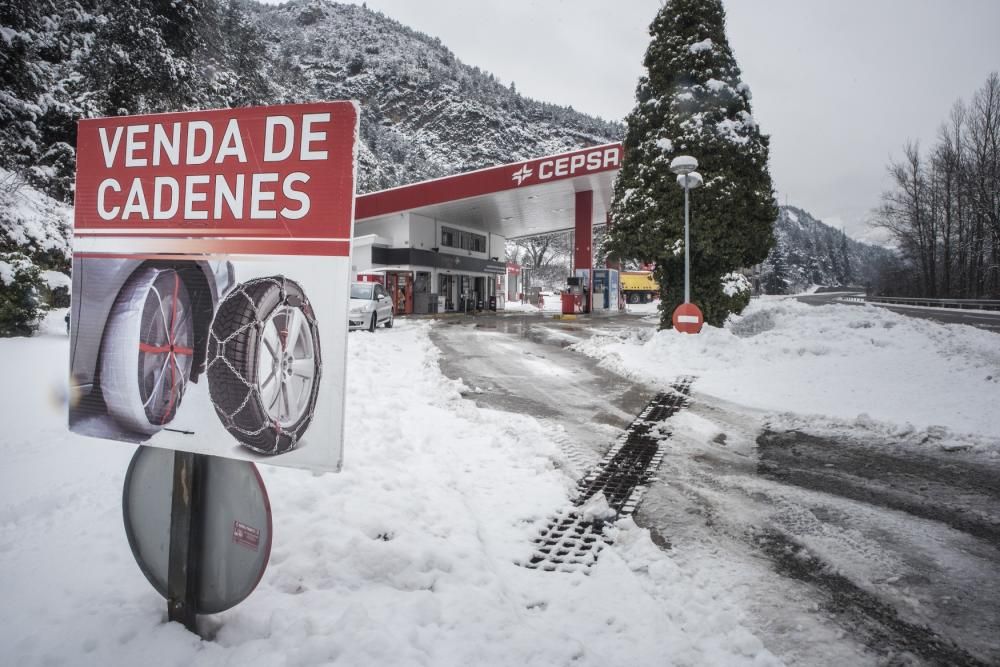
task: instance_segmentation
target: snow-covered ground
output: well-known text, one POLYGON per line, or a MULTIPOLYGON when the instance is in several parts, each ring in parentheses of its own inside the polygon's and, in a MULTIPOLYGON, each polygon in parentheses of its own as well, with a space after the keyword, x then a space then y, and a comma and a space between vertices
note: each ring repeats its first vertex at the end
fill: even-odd
MULTIPOLYGON (((0 445, 5 462, 0 478, 0 664, 132 665, 155 664, 355 665, 768 664, 778 662, 749 628, 762 627, 741 605, 748 603, 737 566, 727 573, 711 555, 680 548, 664 553, 630 518, 615 525, 615 545, 605 550, 589 575, 541 572, 516 565, 532 552, 530 541, 551 514, 566 507, 573 490, 562 452, 534 419, 477 407, 461 396, 464 386, 441 376, 427 321, 400 321, 394 329, 350 335, 344 472, 324 475, 261 465, 275 517, 272 561, 257 590, 235 609, 202 620, 212 639, 202 640, 165 621, 165 604, 134 565, 121 522, 121 488, 132 447, 71 435, 65 428, 65 382, 68 348, 61 312, 53 312, 36 338, 0 340, 4 432, 0 445)), ((784 299, 758 300, 725 329, 708 327, 697 337, 639 327, 596 336, 574 346, 622 372, 654 385, 665 385, 681 374, 696 375, 695 396, 714 397, 789 425, 852 425, 888 433, 926 431, 928 445, 971 447, 986 456, 1000 457, 1000 336, 982 330, 910 319, 879 308, 838 305, 815 307, 784 299)), ((681 413, 672 425, 678 442, 710 440, 719 429, 701 414, 681 413)), ((806 634, 819 639, 821 626, 809 627, 806 634)))
POLYGON ((601 359, 603 364, 631 377, 664 387, 680 374, 696 375, 695 392, 768 412, 774 420, 807 421, 814 425, 824 422, 855 425, 891 432, 927 430, 930 442, 968 446, 1000 457, 1000 335, 963 325, 949 325, 909 317, 873 306, 812 306, 787 298, 756 300, 725 328, 705 327, 700 335, 635 329, 592 338, 575 346, 576 350, 601 359))
POLYGON ((324 475, 261 465, 275 519, 271 564, 257 590, 236 608, 203 620, 213 639, 204 641, 165 621, 165 605, 136 567, 123 533, 120 487, 133 448, 124 444, 88 439, 66 432, 64 403, 68 347, 60 311, 55 312, 35 338, 0 340, 4 432, 0 446, 5 462, 0 480, 0 663, 15 665, 233 665, 564 665, 771 664, 777 661, 741 623, 742 609, 695 568, 683 568, 653 545, 647 532, 628 520, 618 522, 615 546, 605 550, 589 575, 541 572, 516 565, 531 553, 530 541, 550 514, 567 506, 573 483, 555 464, 562 455, 534 419, 483 409, 460 397, 460 385, 441 376, 426 322, 399 322, 394 329, 349 336, 347 419, 344 472, 324 475))

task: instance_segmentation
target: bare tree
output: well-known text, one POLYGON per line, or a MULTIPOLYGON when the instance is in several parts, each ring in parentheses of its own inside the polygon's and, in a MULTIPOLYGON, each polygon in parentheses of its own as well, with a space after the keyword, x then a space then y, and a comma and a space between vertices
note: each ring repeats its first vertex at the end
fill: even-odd
POLYGON ((918 294, 971 297, 1000 296, 1000 77, 994 72, 966 107, 960 100, 953 106, 948 123, 941 126, 935 146, 925 157, 916 143, 906 143, 901 160, 890 162, 888 169, 893 183, 875 213, 873 224, 890 231, 905 262, 896 273, 896 291, 913 291, 914 280, 919 284, 918 294), (904 278, 908 265, 912 275, 904 278))

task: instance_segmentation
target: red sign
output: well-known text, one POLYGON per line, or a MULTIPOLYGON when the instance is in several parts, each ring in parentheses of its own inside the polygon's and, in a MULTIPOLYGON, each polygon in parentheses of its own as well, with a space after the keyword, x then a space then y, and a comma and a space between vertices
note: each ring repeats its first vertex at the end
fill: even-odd
POLYGON ((685 303, 678 306, 674 311, 672 317, 672 322, 675 329, 681 332, 695 334, 700 332, 704 323, 703 315, 699 308, 692 303, 685 303))
POLYGON ((623 153, 622 144, 617 143, 588 148, 574 152, 480 170, 396 188, 363 196, 358 198, 357 219, 363 219, 451 201, 597 173, 620 169, 623 153))
MULTIPOLYGON (((73 392, 81 398, 69 406, 69 428, 83 435, 222 457, 264 460, 274 464, 329 471, 338 470, 342 461, 347 325, 349 313, 358 105, 347 101, 83 120, 79 124, 73 264, 74 286, 70 363, 73 392)), ((236 522, 231 539, 250 550, 261 545, 260 527, 236 522)))
MULTIPOLYGON (((235 244, 201 243, 202 252, 348 255, 353 219, 354 175, 354 144, 358 114, 353 102, 334 102, 81 120, 79 124, 75 219, 76 236, 208 237, 243 240, 235 244), (306 242, 327 242, 310 250, 306 242)), ((176 253, 192 249, 190 243, 171 244, 165 240, 157 250, 176 253)))

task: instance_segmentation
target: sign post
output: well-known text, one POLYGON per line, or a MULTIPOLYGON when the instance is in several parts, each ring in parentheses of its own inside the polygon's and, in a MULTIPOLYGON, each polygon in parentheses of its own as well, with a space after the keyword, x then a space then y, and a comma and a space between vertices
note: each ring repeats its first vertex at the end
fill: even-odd
POLYGON ((69 410, 69 428, 79 434, 142 445, 131 465, 123 500, 128 538, 143 572, 167 599, 169 617, 194 630, 195 614, 220 612, 249 595, 266 566, 270 543, 270 518, 266 492, 251 460, 321 471, 339 471, 342 457, 347 329, 359 111, 355 102, 316 103, 81 120, 78 129, 70 368, 73 400, 69 410))
POLYGON ((167 589, 168 619, 182 623, 189 631, 195 632, 201 549, 201 533, 203 525, 201 487, 204 474, 205 456, 176 450, 173 454, 174 459, 169 536, 169 551, 167 589))
POLYGON ((687 333, 699 333, 703 324, 703 316, 699 308, 690 302, 690 256, 689 191, 700 186, 704 180, 696 170, 698 166, 697 160, 690 156, 678 156, 671 161, 670 168, 677 176, 678 185, 684 189, 684 303, 676 308, 672 317, 673 325, 680 331, 687 333), (684 328, 678 327, 679 322, 684 328))

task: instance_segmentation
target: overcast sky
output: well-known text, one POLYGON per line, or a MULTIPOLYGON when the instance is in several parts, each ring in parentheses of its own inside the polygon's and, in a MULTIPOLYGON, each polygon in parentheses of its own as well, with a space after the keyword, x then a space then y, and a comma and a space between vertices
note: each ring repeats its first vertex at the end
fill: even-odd
MULTIPOLYGON (((957 98, 969 99, 992 71, 1000 70, 1000 0, 725 0, 728 38, 753 96, 752 109, 763 131, 771 136, 771 170, 780 203, 796 205, 861 239, 869 233, 865 222, 887 184, 884 171, 889 158, 899 155, 907 138, 929 146, 957 98)), ((649 40, 647 28, 662 3, 652 0, 367 0, 367 6, 422 32, 436 36, 464 62, 494 73, 504 83, 514 82, 520 94, 619 121, 632 109, 637 78, 643 73, 642 59, 649 40)))

